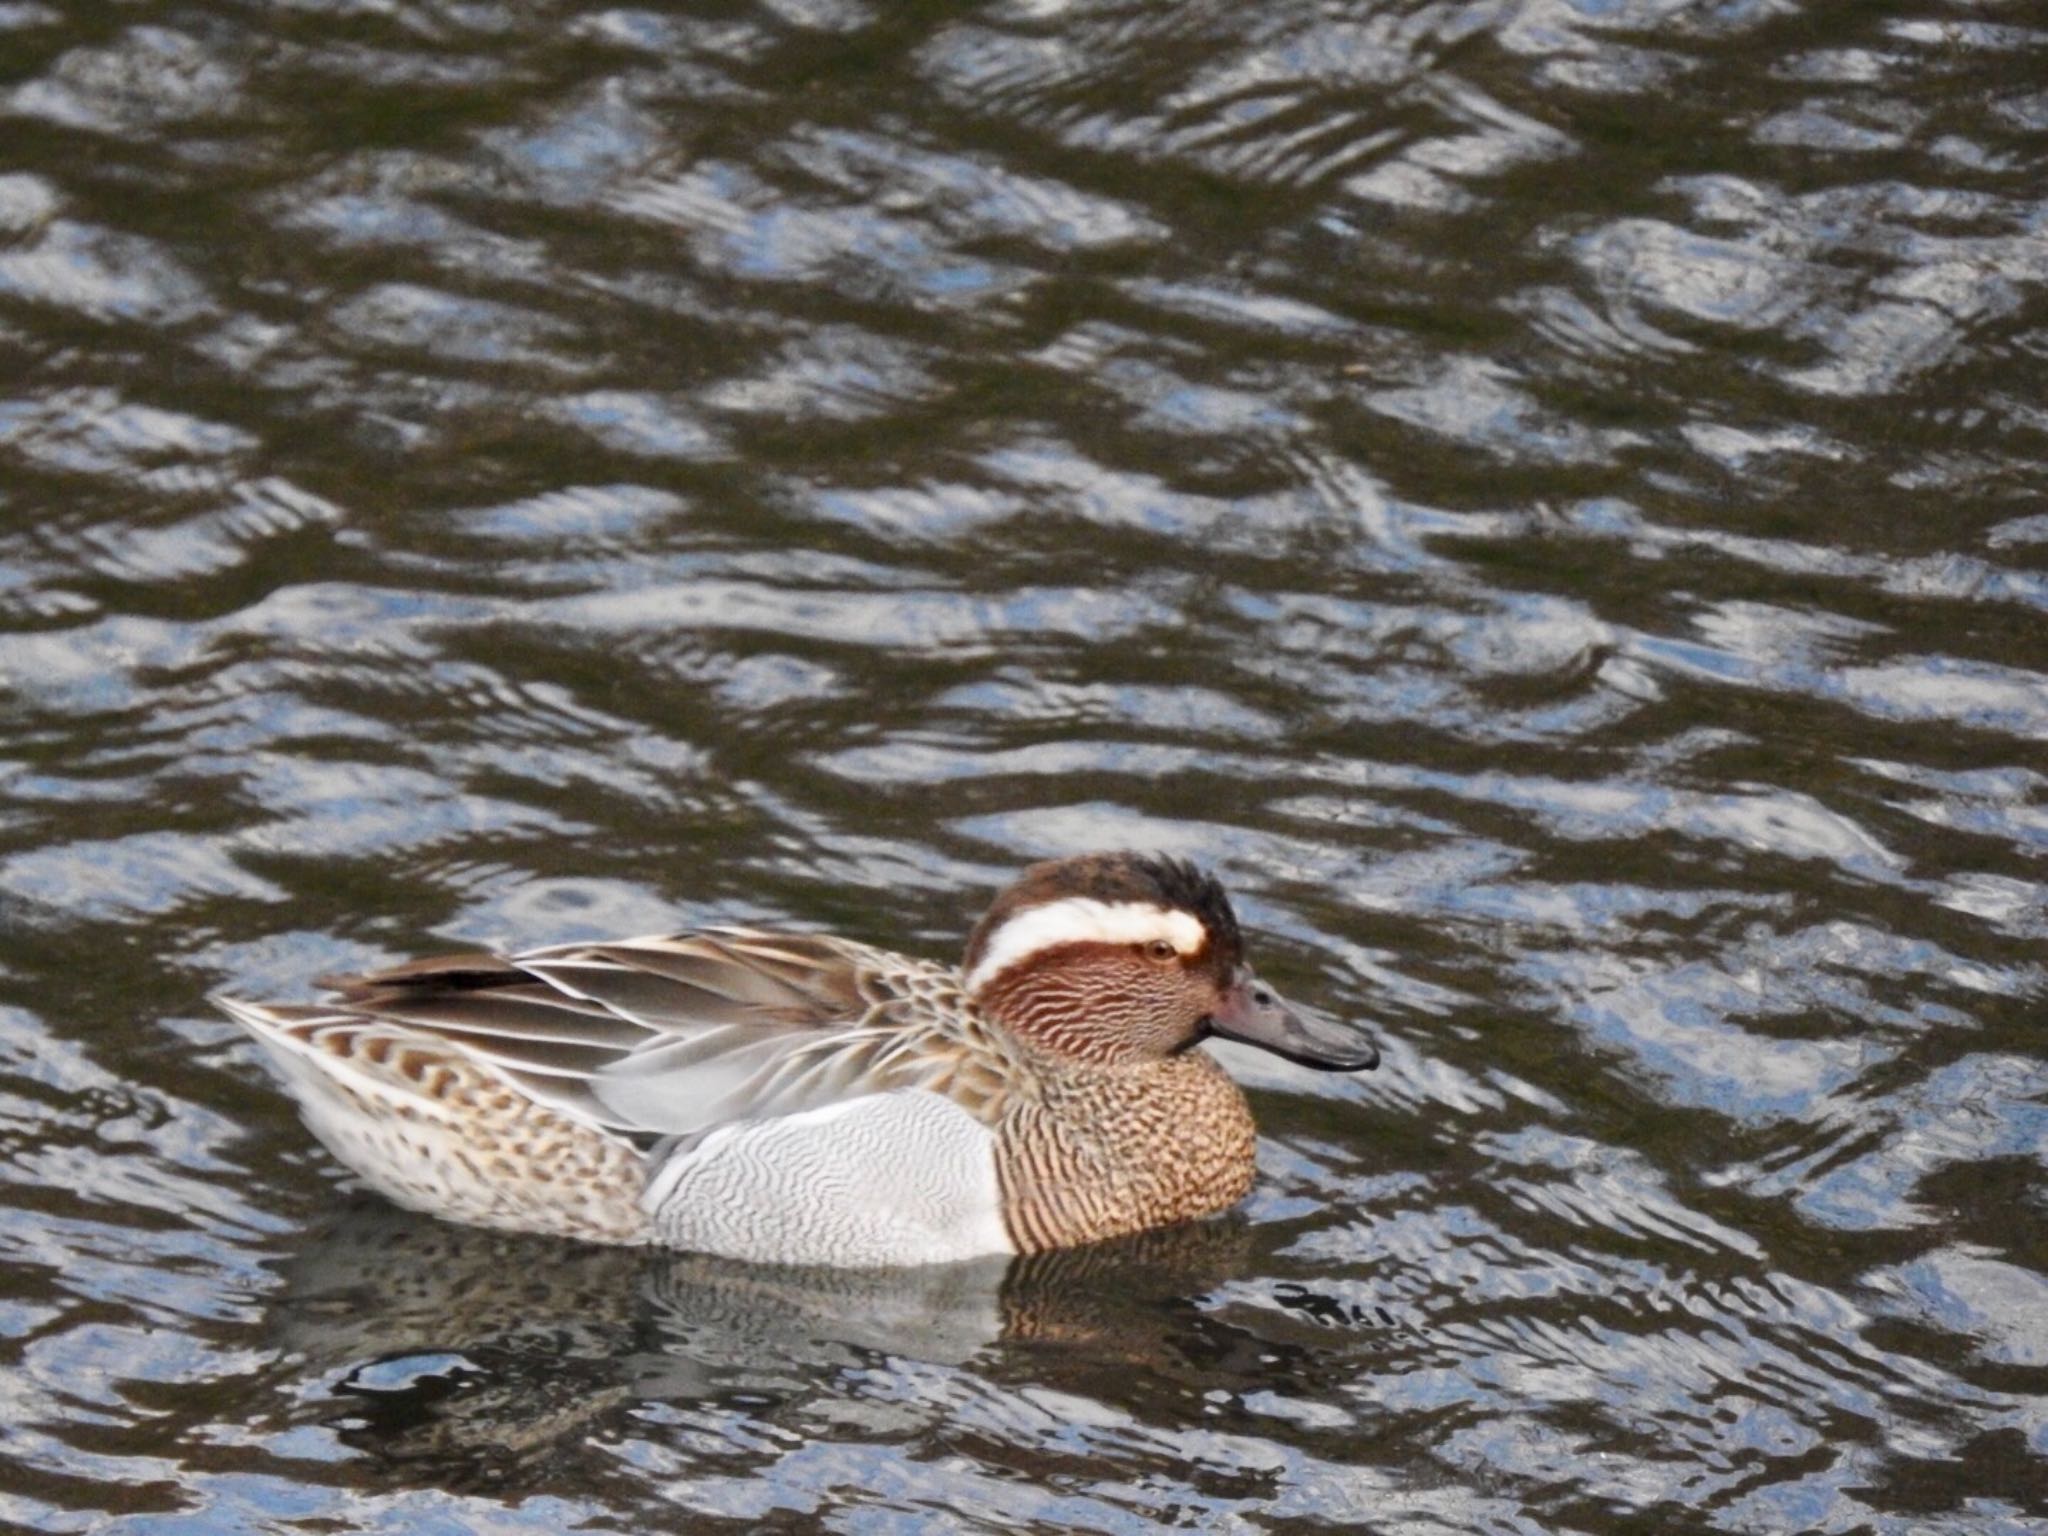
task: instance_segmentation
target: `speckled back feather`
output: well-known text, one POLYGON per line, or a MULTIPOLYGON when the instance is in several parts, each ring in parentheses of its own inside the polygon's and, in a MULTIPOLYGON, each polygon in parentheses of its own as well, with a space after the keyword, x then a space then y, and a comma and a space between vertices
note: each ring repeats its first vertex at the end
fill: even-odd
POLYGON ((993 1124, 1014 1074, 1016 1050, 964 1001, 953 969, 832 937, 721 928, 684 935, 552 947, 509 957, 463 955, 328 981, 349 1014, 399 1022, 493 1065, 534 1098, 592 1125, 639 1138, 688 1136, 737 1119, 761 1119, 824 1107, 854 1094, 918 1088, 948 1095, 985 1124, 993 1124))

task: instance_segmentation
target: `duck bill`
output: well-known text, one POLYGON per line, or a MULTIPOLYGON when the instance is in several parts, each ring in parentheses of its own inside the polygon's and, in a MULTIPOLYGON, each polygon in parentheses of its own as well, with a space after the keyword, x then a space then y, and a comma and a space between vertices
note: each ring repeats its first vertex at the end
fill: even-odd
POLYGON ((1349 1072, 1374 1069, 1379 1065, 1380 1051, 1360 1030, 1291 1006, 1247 968, 1240 968, 1210 1020, 1212 1034, 1252 1045, 1316 1070, 1349 1072))

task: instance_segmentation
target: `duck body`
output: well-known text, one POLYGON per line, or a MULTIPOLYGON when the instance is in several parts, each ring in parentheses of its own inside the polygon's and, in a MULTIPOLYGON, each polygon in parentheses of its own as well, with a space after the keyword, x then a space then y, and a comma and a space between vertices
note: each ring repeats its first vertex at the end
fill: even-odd
POLYGON ((1377 1060, 1361 1036, 1286 1009, 1244 967, 1235 919, 1216 883, 1180 862, 1117 853, 1034 866, 990 909, 958 969, 831 937, 735 928, 498 955, 451 956, 330 981, 336 1000, 307 1006, 220 1000, 270 1051, 315 1135, 380 1192, 402 1206, 477 1225, 611 1243, 655 1244, 761 1262, 856 1268, 935 1263, 1064 1247, 1214 1213, 1241 1200, 1253 1181, 1255 1130, 1244 1095, 1199 1044, 1210 1033, 1231 1033, 1317 1066, 1356 1070, 1377 1060))

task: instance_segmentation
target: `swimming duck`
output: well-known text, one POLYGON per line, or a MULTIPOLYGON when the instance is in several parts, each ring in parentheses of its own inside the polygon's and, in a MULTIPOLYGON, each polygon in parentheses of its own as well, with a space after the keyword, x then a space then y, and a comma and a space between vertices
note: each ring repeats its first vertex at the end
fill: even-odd
POLYGON ((958 969, 827 936, 724 926, 673 936, 433 958, 324 982, 336 1000, 307 1006, 217 1000, 270 1051, 315 1136, 381 1193, 400 1205, 468 1224, 622 1244, 653 1244, 759 1262, 854 1267, 924 1264, 1060 1248, 1211 1214, 1240 1201, 1254 1179, 1254 1125, 1242 1092, 1200 1044, 1211 1035, 1246 1042, 1315 1068, 1348 1072, 1376 1067, 1379 1053, 1361 1033, 1288 1006, 1251 971, 1230 901, 1215 879, 1180 859, 1126 852, 1071 857, 1029 866, 974 927, 958 969))

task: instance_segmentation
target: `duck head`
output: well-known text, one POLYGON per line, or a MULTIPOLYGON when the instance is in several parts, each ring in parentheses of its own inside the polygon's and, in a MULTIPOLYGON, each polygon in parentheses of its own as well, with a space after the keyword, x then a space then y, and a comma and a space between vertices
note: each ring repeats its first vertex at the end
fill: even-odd
POLYGON ((1213 1035, 1243 1041, 1317 1070, 1354 1071, 1376 1068, 1380 1053, 1362 1032, 1291 1007, 1255 975, 1245 958, 1242 933, 1219 882, 1186 861, 1123 851, 1033 864, 1001 894, 971 934, 962 965, 966 990, 980 1008, 1011 1031, 1061 1055, 1095 1063, 1131 1062, 1175 1056, 1213 1035))

